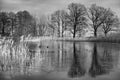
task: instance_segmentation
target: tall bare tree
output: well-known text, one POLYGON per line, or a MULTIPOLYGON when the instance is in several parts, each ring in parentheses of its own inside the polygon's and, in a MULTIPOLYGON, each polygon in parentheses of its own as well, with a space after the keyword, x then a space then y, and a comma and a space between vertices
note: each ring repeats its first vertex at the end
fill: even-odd
POLYGON ((69 5, 68 6, 69 11, 68 16, 68 21, 70 28, 71 26, 70 30, 73 35, 73 38, 75 38, 76 34, 83 26, 84 25, 86 25, 87 20, 86 15, 87 11, 86 13, 86 7, 84 5, 76 3, 72 3, 69 5))
POLYGON ((51 15, 51 19, 52 23, 56 29, 57 31, 57 36, 60 37, 60 11, 58 11, 60 10, 56 11, 51 15))
POLYGON ((63 10, 58 10, 54 12, 51 16, 51 20, 54 25, 57 29, 58 35, 58 37, 63 37, 63 34, 65 30, 67 25, 66 20, 66 18, 67 12, 63 10))
POLYGON ((106 37, 107 35, 110 31, 112 31, 113 28, 118 26, 119 25, 119 21, 116 15, 114 15, 114 11, 113 13, 110 9, 108 9, 107 16, 102 26, 104 26, 102 28, 105 35, 106 37))
POLYGON ((48 23, 48 27, 51 29, 50 33, 53 37, 54 36, 55 30, 56 30, 54 25, 53 25, 51 21, 48 23))
POLYGON ((46 32, 48 24, 47 23, 47 17, 45 16, 41 16, 38 20, 38 24, 37 24, 39 36, 44 36, 46 32))
POLYGON ((107 12, 108 11, 104 8, 99 6, 96 6, 96 4, 93 4, 89 9, 88 16, 91 21, 92 25, 91 25, 94 30, 94 36, 97 37, 97 31, 99 27, 103 24, 106 18, 107 12))
POLYGON ((65 36, 64 35, 64 32, 67 28, 68 23, 67 22, 67 17, 68 13, 64 10, 59 11, 61 12, 61 17, 60 15, 61 19, 61 37, 65 36))

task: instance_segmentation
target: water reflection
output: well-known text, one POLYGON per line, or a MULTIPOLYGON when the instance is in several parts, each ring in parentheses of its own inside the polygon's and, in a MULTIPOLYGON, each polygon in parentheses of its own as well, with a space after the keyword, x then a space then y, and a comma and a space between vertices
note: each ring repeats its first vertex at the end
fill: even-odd
POLYGON ((30 58, 31 59, 35 57, 36 50, 37 46, 36 44, 28 44, 28 53, 27 54, 30 58))
POLYGON ((95 77, 97 75, 101 75, 106 73, 105 69, 104 69, 99 61, 98 53, 97 48, 97 46, 95 42, 93 49, 92 60, 91 66, 89 72, 92 77, 95 77))
MULTIPOLYGON (((79 42, 59 42, 47 41, 45 42, 36 43, 34 42, 25 42, 18 44, 14 46, 11 46, 10 43, 0 46, 0 75, 8 75, 12 78, 16 78, 16 76, 20 76, 25 75, 23 76, 36 75, 42 75, 46 76, 50 75, 52 77, 56 76, 66 78, 78 78, 90 76, 85 80, 89 80, 90 77, 96 77, 106 75, 110 75, 110 73, 114 73, 118 70, 117 69, 119 70, 119 60, 120 46, 119 44, 103 43, 99 43, 79 42)), ((0 80, 4 78, 2 77, 0 77, 0 80)), ((110 77, 112 76, 108 76, 106 77, 110 77)))
POLYGON ((73 46, 73 58, 71 66, 69 71, 68 74, 70 77, 80 77, 85 75, 85 70, 83 66, 85 64, 81 64, 80 57, 79 59, 80 55, 81 53, 82 55, 81 51, 77 50, 75 43, 74 41, 73 46))

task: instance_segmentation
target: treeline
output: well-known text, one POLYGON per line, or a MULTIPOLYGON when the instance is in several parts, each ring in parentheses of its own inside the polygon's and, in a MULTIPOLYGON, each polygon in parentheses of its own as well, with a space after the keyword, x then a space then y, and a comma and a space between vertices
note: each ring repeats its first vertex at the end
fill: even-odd
POLYGON ((32 15, 29 15, 31 14, 27 11, 20 11, 16 13, 16 14, 12 12, 6 13, 8 12, 0 12, 0 32, 1 36, 14 36, 19 37, 23 35, 29 35, 27 34, 35 35, 36 30, 35 32, 35 30, 36 26, 35 28, 36 24, 36 21, 32 15))
POLYGON ((91 7, 90 8, 86 8, 84 5, 77 3, 72 3, 68 5, 68 9, 67 11, 61 10, 59 10, 53 13, 51 17, 51 20, 53 24, 54 25, 58 27, 58 34, 64 35, 63 34, 65 30, 69 30, 73 35, 73 37, 74 39, 77 34, 81 34, 85 29, 89 27, 92 28, 93 34, 96 38, 97 36, 98 28, 101 28, 103 33, 105 34, 105 36, 111 31, 115 28, 118 28, 119 26, 119 20, 117 16, 111 9, 107 9, 103 7, 98 6, 95 4, 91 5, 91 7))
POLYGON ((71 3, 70 5, 69 3, 67 10, 58 10, 53 13, 54 14, 49 15, 49 17, 45 16, 40 17, 36 17, 32 15, 27 11, 20 11, 16 13, 12 12, 5 12, 1 11, 0 14, 0 32, 1 36, 9 36, 14 37, 12 36, 19 37, 24 35, 25 36, 31 35, 29 36, 51 36, 64 37, 64 33, 67 31, 69 31, 73 36, 74 39, 77 36, 81 36, 84 31, 85 34, 85 29, 90 28, 92 29, 93 33, 94 36, 97 37, 97 33, 99 28, 101 28, 103 33, 107 36, 107 34, 115 28, 118 28, 119 26, 119 20, 116 14, 110 9, 109 9, 95 5, 95 4, 92 5, 88 8, 86 8, 83 4, 77 3, 71 3))

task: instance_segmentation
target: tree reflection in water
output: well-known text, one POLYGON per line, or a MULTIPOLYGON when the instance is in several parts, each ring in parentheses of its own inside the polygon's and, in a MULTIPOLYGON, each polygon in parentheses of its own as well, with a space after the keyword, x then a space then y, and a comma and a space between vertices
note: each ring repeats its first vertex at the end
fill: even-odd
POLYGON ((101 57, 98 56, 98 52, 97 48, 99 48, 95 42, 94 44, 92 57, 92 61, 91 66, 89 70, 89 74, 93 77, 96 77, 98 75, 102 75, 110 72, 110 69, 112 69, 112 62, 108 62, 111 58, 112 60, 112 56, 107 56, 111 53, 108 53, 108 51, 105 47, 105 49, 102 50, 104 50, 103 53, 100 53, 104 55, 101 57))
POLYGON ((0 80, 4 80, 5 75, 8 74, 14 78, 16 79, 13 80, 18 80, 18 79, 15 78, 21 78, 19 80, 23 80, 21 76, 25 77, 25 79, 27 75, 29 77, 25 80, 30 80, 30 78, 34 78, 34 74, 35 75, 37 74, 38 76, 44 73, 46 78, 46 73, 54 76, 54 75, 59 76, 74 78, 83 78, 89 75, 91 75, 85 80, 90 80, 88 79, 92 77, 96 77, 99 78, 97 76, 108 74, 110 72, 112 72, 114 63, 118 64, 117 61, 119 57, 119 50, 118 46, 120 47, 120 45, 116 45, 105 43, 102 44, 96 43, 70 42, 58 42, 49 43, 44 42, 41 47, 38 47, 38 45, 39 44, 30 42, 31 43, 20 43, 20 44, 13 47, 12 48, 9 44, 3 45, 5 46, 0 47, 0 53, 1 51, 0 58, 0 80), (4 75, 4 72, 5 73, 7 74, 4 75), (93 46, 93 47, 91 46, 92 44, 93 46), (88 51, 85 50, 89 49, 88 50, 88 51), (33 76, 30 76, 32 75, 33 73, 33 76))
POLYGON ((82 66, 80 62, 80 60, 79 55, 82 53, 77 53, 77 51, 76 46, 74 41, 73 46, 73 57, 72 64, 68 73, 69 76, 72 77, 80 77, 85 75, 85 70, 82 66))
POLYGON ((2 73, 0 73, 0 80, 5 80, 5 79, 2 73))

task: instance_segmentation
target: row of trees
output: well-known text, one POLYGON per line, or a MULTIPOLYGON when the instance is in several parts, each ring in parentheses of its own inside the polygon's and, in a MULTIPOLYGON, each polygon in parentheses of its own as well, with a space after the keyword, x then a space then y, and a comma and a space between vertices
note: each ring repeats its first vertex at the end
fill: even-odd
POLYGON ((25 11, 20 11, 16 13, 16 14, 12 12, 9 13, 5 12, 0 12, 0 32, 1 36, 19 36, 26 35, 30 34, 35 35, 35 31, 36 33, 35 28, 36 22, 34 18, 33 19, 33 15, 32 17, 29 12, 25 11))
POLYGON ((16 13, 12 12, 2 12, 1 10, 0 15, 0 34, 1 36, 16 37, 27 36, 31 35, 32 36, 44 36, 48 30, 49 29, 53 28, 49 26, 51 26, 53 25, 50 25, 50 21, 47 20, 49 20, 46 16, 42 16, 38 18, 38 17, 32 15, 27 11, 20 11, 16 13))
POLYGON ((108 32, 112 31, 113 28, 119 26, 119 20, 115 14, 111 9, 107 9, 103 7, 98 6, 94 4, 89 8, 87 8, 83 5, 78 3, 72 3, 68 5, 68 9, 66 10, 58 10, 56 11, 48 17, 47 16, 43 16, 39 18, 37 16, 37 18, 32 15, 27 11, 20 11, 16 13, 10 12, 9 13, 0 11, 0 32, 1 36, 21 36, 23 35, 28 36, 29 34, 33 36, 38 36, 36 35, 43 36, 47 34, 52 35, 56 35, 59 37, 63 37, 66 30, 71 32, 73 34, 73 38, 75 38, 77 34, 79 34, 87 28, 90 27, 93 29, 94 35, 96 38, 97 36, 97 34, 98 28, 102 28, 105 35, 107 35, 108 32))
MULTIPOLYGON (((62 31, 61 29, 62 32, 61 33, 63 35, 64 30, 69 29, 73 35, 73 37, 74 39, 77 33, 82 31, 86 28, 90 26, 93 30, 95 38, 96 36, 97 38, 97 34, 98 28, 102 27, 100 28, 102 28, 105 35, 107 35, 108 32, 113 31, 111 30, 115 27, 118 27, 119 25, 119 20, 115 14, 111 9, 106 9, 106 8, 95 5, 96 4, 91 5, 91 7, 87 9, 84 5, 77 3, 73 3, 69 5, 68 6, 68 11, 60 10, 59 10, 52 14, 52 17, 51 15, 53 23, 56 24, 56 25, 58 28, 59 31, 61 27, 62 31)), ((60 33, 60 31, 58 32, 60 33)))

